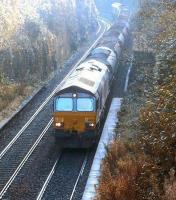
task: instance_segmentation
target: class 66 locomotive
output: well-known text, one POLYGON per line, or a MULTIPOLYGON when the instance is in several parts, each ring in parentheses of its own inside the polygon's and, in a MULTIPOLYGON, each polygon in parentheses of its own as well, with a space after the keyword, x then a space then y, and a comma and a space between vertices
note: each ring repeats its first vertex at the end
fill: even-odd
POLYGON ((60 145, 64 145, 64 147, 88 147, 92 145, 96 140, 98 136, 98 132, 102 116, 103 116, 107 98, 110 92, 110 86, 113 80, 113 77, 116 72, 116 54, 110 49, 104 47, 100 47, 93 50, 89 55, 85 61, 77 67, 63 83, 59 90, 56 93, 54 99, 54 111, 53 115, 54 121, 55 136, 57 141, 61 143, 60 145))
POLYGON ((106 106, 107 101, 115 75, 117 74, 117 66, 118 54, 120 54, 121 47, 124 40, 124 32, 118 36, 118 43, 116 35, 116 45, 113 45, 113 48, 107 45, 103 46, 99 46, 92 50, 88 56, 80 65, 76 67, 68 77, 64 79, 58 90, 55 94, 53 102, 53 123, 55 140, 60 146, 70 148, 86 148, 90 147, 97 142, 97 139, 99 135, 99 130, 106 106))

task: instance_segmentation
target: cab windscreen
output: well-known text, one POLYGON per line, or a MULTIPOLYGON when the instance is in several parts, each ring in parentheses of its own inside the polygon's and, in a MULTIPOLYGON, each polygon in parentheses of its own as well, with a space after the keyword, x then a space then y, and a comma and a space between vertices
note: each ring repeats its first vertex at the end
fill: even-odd
POLYGON ((94 112, 95 110, 95 98, 89 97, 77 97, 73 98, 67 97, 56 97, 54 101, 54 110, 57 112, 72 112, 70 111, 79 112, 94 112))

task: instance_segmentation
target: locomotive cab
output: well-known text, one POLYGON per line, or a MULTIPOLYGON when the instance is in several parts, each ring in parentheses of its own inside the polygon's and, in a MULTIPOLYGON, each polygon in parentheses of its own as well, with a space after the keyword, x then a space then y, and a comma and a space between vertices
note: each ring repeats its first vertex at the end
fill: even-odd
POLYGON ((63 143, 65 147, 78 147, 76 146, 82 147, 80 146, 87 147, 92 146, 93 143, 95 143, 98 135, 97 130, 97 104, 96 97, 91 94, 90 94, 83 92, 79 92, 73 91, 75 92, 69 92, 59 93, 55 95, 54 99, 53 110, 54 108, 53 116, 54 122, 53 120, 53 125, 55 130, 54 135, 55 136, 57 141, 61 144, 63 143), (74 140, 76 141, 76 145, 74 144, 74 140))
POLYGON ((95 143, 96 143, 99 135, 99 130, 101 118, 103 117, 103 112, 105 107, 106 101, 110 91, 110 83, 112 78, 111 73, 108 66, 98 60, 88 59, 84 63, 80 64, 62 84, 58 90, 55 94, 54 101, 53 123, 54 127, 54 133, 56 140, 60 144, 65 146, 63 147, 74 147, 78 148, 83 147, 83 148, 90 147, 95 143))
POLYGON ((76 133, 81 134, 87 131, 94 131, 94 130, 96 126, 96 100, 94 96, 84 93, 79 93, 73 92, 75 93, 66 93, 55 96, 54 103, 54 126, 56 130, 58 130, 70 133, 76 133))

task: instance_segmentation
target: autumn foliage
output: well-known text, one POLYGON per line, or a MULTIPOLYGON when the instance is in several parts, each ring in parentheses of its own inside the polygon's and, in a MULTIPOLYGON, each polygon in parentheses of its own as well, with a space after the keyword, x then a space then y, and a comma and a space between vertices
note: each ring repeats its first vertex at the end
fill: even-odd
POLYGON ((162 84, 158 89, 156 93, 154 102, 148 102, 145 108, 141 109, 140 113, 141 135, 141 143, 144 147, 146 152, 147 152, 152 156, 156 163, 157 163, 165 170, 169 170, 176 162, 176 118, 176 93, 175 95, 176 76, 173 77, 171 76, 166 84, 162 84))
POLYGON ((175 56, 176 40, 175 42, 176 34, 175 28, 176 26, 176 14, 175 16, 176 3, 170 0, 162 1, 155 0, 153 1, 143 0, 138 14, 136 18, 136 28, 134 32, 135 41, 134 48, 136 50, 146 52, 152 52, 155 57, 155 62, 147 63, 143 60, 137 60, 133 67, 135 72, 134 79, 129 88, 128 94, 125 98, 120 115, 120 122, 116 133, 121 135, 121 140, 117 139, 110 145, 107 151, 107 155, 102 166, 102 175, 100 178, 100 183, 97 189, 98 193, 96 199, 103 200, 176 200, 176 60, 175 56))
POLYGON ((103 175, 101 178, 101 183, 99 188, 98 189, 99 195, 97 196, 97 200, 101 199, 106 200, 110 199, 129 200, 129 199, 133 200, 137 200, 136 192, 137 190, 137 186, 136 182, 138 177, 142 170, 142 166, 144 162, 144 160, 142 157, 141 162, 137 162, 136 156, 133 151, 131 151, 131 155, 128 154, 129 147, 126 147, 124 143, 119 140, 112 144, 111 144, 110 148, 109 148, 107 156, 105 159, 103 169, 103 175))

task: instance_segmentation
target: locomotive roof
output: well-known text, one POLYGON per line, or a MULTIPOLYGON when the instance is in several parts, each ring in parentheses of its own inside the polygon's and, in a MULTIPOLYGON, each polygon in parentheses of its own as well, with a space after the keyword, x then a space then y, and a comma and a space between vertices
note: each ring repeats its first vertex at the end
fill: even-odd
POLYGON ((104 65, 108 66, 110 65, 112 68, 113 66, 116 61, 116 56, 115 52, 111 49, 107 47, 104 47, 100 46, 96 48, 92 51, 91 52, 88 56, 86 60, 95 59, 98 61, 101 61, 99 62, 106 64, 104 65))
POLYGON ((106 65, 96 60, 92 59, 82 63, 73 71, 67 79, 65 79, 59 90, 56 93, 56 95, 65 91, 70 88, 70 89, 74 87, 81 89, 90 93, 96 96, 98 96, 98 92, 99 86, 103 80, 103 77, 106 76, 108 69, 106 65))

